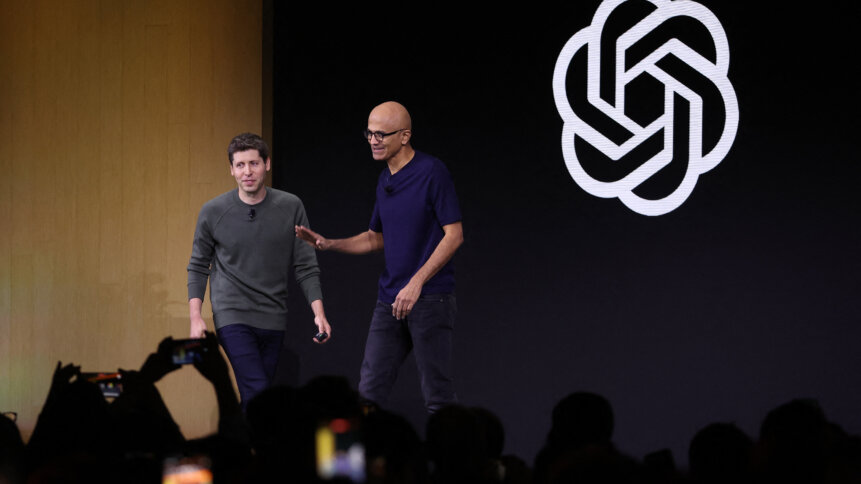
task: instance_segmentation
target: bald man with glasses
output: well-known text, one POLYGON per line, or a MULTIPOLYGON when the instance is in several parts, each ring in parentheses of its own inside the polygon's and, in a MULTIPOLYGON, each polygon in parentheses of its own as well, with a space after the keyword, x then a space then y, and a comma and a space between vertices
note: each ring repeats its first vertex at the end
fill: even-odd
POLYGON ((373 159, 387 163, 379 176, 376 192, 376 201, 368 231, 343 239, 328 239, 302 226, 296 226, 296 235, 319 250, 331 250, 352 254, 363 254, 384 250, 386 266, 379 280, 378 299, 370 326, 360 375, 359 392, 363 399, 375 405, 384 406, 395 382, 399 368, 410 351, 414 351, 426 408, 431 413, 448 404, 457 402, 452 373, 453 326, 456 312, 454 271, 452 257, 463 241, 462 218, 452 178, 446 167, 439 159, 411 147, 411 118, 405 107, 395 102, 387 102, 377 106, 371 111, 364 134, 370 146, 373 159))

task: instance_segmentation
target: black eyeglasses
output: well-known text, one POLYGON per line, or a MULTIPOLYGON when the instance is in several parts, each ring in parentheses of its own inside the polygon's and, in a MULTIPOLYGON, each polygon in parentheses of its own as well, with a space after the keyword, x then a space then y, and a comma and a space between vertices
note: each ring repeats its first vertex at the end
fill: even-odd
POLYGON ((363 134, 366 140, 370 140, 371 136, 373 136, 377 142, 382 141, 386 137, 398 133, 398 132, 406 130, 406 128, 401 129, 386 133, 380 131, 376 131, 372 132, 367 129, 363 130, 363 134))

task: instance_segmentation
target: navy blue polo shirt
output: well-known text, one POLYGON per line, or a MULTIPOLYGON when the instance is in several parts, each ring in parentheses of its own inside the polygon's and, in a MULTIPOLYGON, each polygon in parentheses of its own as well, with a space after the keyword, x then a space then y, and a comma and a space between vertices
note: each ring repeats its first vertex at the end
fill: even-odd
MULTIPOLYGON (((393 303, 398 293, 429 258, 444 236, 443 226, 460 221, 462 217, 450 172, 439 159, 416 150, 414 156, 403 168, 393 175, 387 166, 380 175, 376 191, 376 202, 369 227, 373 231, 383 234, 386 267, 379 280, 379 299, 386 303, 393 303)), ((423 286, 422 294, 454 293, 454 267, 451 259, 423 286)))

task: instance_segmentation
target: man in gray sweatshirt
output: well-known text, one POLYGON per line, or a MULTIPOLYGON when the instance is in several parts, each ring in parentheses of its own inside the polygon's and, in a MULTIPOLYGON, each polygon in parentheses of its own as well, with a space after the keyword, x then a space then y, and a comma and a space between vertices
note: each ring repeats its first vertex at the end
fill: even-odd
POLYGON ((320 343, 328 341, 332 333, 324 311, 315 250, 295 238, 294 226, 309 224, 303 204, 295 195, 265 186, 265 177, 271 166, 269 148, 259 136, 247 132, 235 137, 229 144, 228 153, 231 174, 236 180, 238 187, 207 202, 202 208, 198 218, 188 270, 188 292, 190 315, 190 338, 202 338, 206 329, 201 310, 208 280, 216 335, 232 365, 239 389, 243 410, 251 399, 270 384, 275 372, 287 322, 287 295, 289 273, 291 269, 313 312, 318 335, 326 333, 313 341, 320 343))

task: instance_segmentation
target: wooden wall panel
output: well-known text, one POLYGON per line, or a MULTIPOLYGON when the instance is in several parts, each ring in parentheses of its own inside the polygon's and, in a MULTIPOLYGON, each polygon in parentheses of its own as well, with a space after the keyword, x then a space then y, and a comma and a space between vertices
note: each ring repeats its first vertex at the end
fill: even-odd
MULTIPOLYGON (((261 132, 261 43, 262 9, 260 0, 74 0, 24 0, 4 3, 0 26, 0 136, 8 155, 0 158, 0 224, 0 410, 18 411, 21 431, 28 436, 44 400, 56 361, 73 362, 90 371, 137 369, 165 336, 188 337, 186 268, 198 209, 207 200, 235 186, 226 162, 226 146, 232 136, 243 131, 261 132)), ((192 368, 186 366, 158 383, 165 401, 187 437, 203 436, 215 430, 216 406, 211 386, 192 368)))
MULTIPOLYGON (((12 263, 12 233, 10 229, 12 220, 12 202, 11 191, 13 182, 12 176, 0 176, 0 392, 7 391, 12 382, 11 346, 11 301, 12 285, 11 281, 12 263)), ((0 108, 0 146, 7 147, 6 156, 0 156, 0 173, 11 174, 13 159, 8 149, 12 142, 13 125, 12 108, 5 103, 10 102, 9 96, 2 94, 0 108)), ((13 43, 4 38, 0 45, 0 92, 12 92, 12 79, 11 60, 13 56, 13 43)), ((11 9, 4 9, 3 15, 0 15, 0 31, 5 31, 11 28, 12 14, 11 9)))
POLYGON ((38 409, 31 371, 43 371, 49 364, 31 357, 34 340, 34 296, 35 284, 33 266, 34 255, 36 251, 35 224, 28 223, 35 213, 35 204, 20 202, 28 197, 23 187, 35 188, 36 159, 44 154, 42 146, 33 144, 37 130, 34 108, 35 95, 32 57, 35 51, 34 32, 34 13, 23 5, 14 4, 8 6, 3 16, 3 44, 8 45, 9 56, 3 56, 3 71, 9 74, 8 90, 3 92, 2 111, 8 111, 11 119, 9 154, 10 166, 8 180, 15 180, 9 186, 8 212, 11 216, 3 223, 10 245, 10 268, 9 272, 10 298, 8 329, 9 365, 6 370, 8 377, 1 379, 9 386, 0 395, 10 400, 0 408, 19 411, 19 415, 38 409), (30 169, 15 160, 31 160, 30 169))

